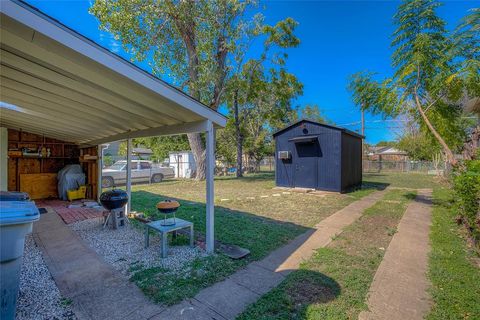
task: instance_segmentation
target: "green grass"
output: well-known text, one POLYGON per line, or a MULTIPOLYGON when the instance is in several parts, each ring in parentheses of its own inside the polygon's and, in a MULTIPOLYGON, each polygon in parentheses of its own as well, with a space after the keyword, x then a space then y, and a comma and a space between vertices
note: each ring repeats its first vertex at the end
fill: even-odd
POLYGON ((404 188, 413 188, 417 189, 426 188, 434 188, 438 186, 438 178, 433 175, 429 175, 422 173, 393 173, 363 173, 363 180, 365 184, 371 183, 378 184, 383 184, 387 185, 391 187, 404 188))
MULTIPOLYGON (((328 194, 321 196, 294 193, 286 194, 274 189, 273 174, 250 175, 240 179, 229 177, 218 177, 215 182, 215 238, 224 243, 235 244, 250 250, 250 255, 241 260, 232 260, 220 254, 205 258, 195 260, 183 272, 175 273, 159 268, 145 269, 140 266, 133 266, 130 270, 133 274, 131 279, 150 297, 156 302, 171 305, 196 294, 199 290, 223 279, 249 263, 262 258, 275 249, 284 245, 328 216, 354 201, 374 191, 379 185, 371 184, 347 194, 328 194), (262 199, 260 195, 269 196, 262 199)), ((157 202, 166 198, 176 198, 181 204, 176 216, 193 222, 198 236, 205 233, 205 183, 189 180, 173 180, 158 184, 134 186, 132 192, 132 209, 144 213, 148 216, 159 218, 155 208, 157 202)))
POLYGON ((449 207, 452 195, 449 189, 439 189, 434 191, 434 200, 433 219, 430 237, 432 246, 429 264, 429 274, 432 284, 430 292, 434 302, 433 308, 427 318, 443 320, 454 319, 480 319, 480 269, 479 258, 467 247, 462 228, 455 223, 456 213, 449 207))
POLYGON ((292 273, 277 287, 262 297, 238 317, 242 320, 255 319, 353 319, 357 317, 360 311, 366 308, 365 301, 367 293, 377 268, 392 237, 395 229, 405 210, 408 202, 415 194, 402 190, 394 190, 387 193, 383 199, 365 211, 362 217, 336 237, 328 247, 319 249, 310 260, 304 263, 299 270, 292 273))

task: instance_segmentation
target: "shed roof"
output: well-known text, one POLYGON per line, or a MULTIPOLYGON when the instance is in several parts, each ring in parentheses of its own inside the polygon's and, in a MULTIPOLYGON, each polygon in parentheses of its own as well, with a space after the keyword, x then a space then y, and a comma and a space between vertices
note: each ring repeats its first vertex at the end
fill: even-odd
POLYGON ((325 127, 330 128, 341 131, 345 133, 359 138, 364 139, 365 137, 357 133, 344 128, 339 127, 332 125, 317 122, 306 119, 303 119, 291 124, 284 128, 279 130, 274 133, 273 134, 274 137, 280 134, 301 123, 307 122, 313 124, 325 127))
POLYGON ((5 0, 1 6, 1 63, 0 82, 1 86, 0 125, 10 128, 23 130, 67 141, 88 145, 95 145, 107 142, 137 137, 205 131, 206 121, 211 121, 216 127, 223 127, 226 123, 225 117, 184 93, 141 69, 25 3, 17 0, 5 0))

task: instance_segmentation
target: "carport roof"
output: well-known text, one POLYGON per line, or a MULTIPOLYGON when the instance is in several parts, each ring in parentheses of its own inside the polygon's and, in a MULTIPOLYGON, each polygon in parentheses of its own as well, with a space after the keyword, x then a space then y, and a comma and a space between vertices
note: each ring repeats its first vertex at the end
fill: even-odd
POLYGON ((223 127, 226 123, 225 117, 189 96, 58 22, 21 1, 9 0, 1 2, 1 58, 0 81, 1 85, 0 126, 16 129, 20 129, 54 138, 86 145, 93 145, 135 137, 205 131, 207 121, 211 121, 215 127, 223 127))

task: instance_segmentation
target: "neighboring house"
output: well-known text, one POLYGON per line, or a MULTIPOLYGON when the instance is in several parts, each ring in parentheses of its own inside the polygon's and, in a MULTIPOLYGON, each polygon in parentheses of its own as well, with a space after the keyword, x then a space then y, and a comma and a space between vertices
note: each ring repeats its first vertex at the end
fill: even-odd
POLYGON ((194 157, 192 152, 188 151, 181 151, 177 152, 169 152, 169 166, 174 168, 176 178, 192 178, 196 169, 196 165, 194 157))
POLYGON ((145 160, 150 159, 153 154, 153 152, 151 149, 140 147, 136 148, 133 148, 132 152, 133 158, 145 160))
POLYGON ((301 120, 273 134, 275 141, 275 178, 277 186, 286 187, 298 187, 341 192, 362 182, 362 136, 346 129, 307 120, 301 120))
POLYGON ((408 156, 407 152, 398 149, 394 147, 386 146, 372 146, 367 151, 367 156, 369 160, 380 161, 408 161, 408 156))
MULTIPOLYGON (((150 149, 142 147, 136 147, 138 148, 133 148, 132 153, 132 159, 141 160, 146 160, 150 159, 154 152, 150 149)), ((125 157, 119 154, 119 153, 121 141, 118 141, 110 143, 104 145, 106 146, 104 149, 104 155, 111 156, 115 158, 123 158, 125 157)))
POLYGON ((120 141, 115 141, 117 142, 113 142, 106 144, 104 144, 104 155, 112 156, 114 157, 118 156, 119 151, 120 141))

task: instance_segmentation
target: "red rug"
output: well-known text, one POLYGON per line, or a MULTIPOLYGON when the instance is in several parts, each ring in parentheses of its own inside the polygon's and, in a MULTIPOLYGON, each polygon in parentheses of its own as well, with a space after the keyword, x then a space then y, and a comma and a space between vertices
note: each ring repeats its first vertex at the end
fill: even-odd
POLYGON ((35 200, 37 207, 51 207, 62 219, 66 224, 70 224, 79 221, 95 218, 99 218, 103 216, 104 209, 86 208, 87 207, 75 208, 68 208, 67 206, 72 203, 67 201, 55 200, 35 200))

